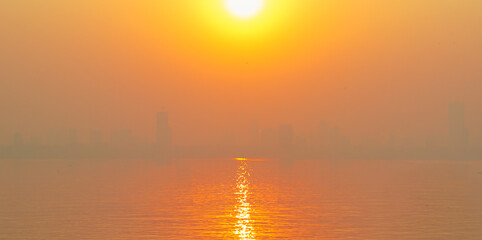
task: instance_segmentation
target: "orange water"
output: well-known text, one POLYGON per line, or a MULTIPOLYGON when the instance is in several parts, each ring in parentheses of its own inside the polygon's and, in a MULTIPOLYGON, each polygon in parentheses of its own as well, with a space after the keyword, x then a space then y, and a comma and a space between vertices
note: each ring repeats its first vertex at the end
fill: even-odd
POLYGON ((91 161, 87 160, 0 160, 0 239, 482 239, 482 173, 482 162, 444 161, 331 161, 297 160, 287 163, 274 160, 245 161, 241 159, 221 159, 217 160, 179 160, 168 163, 146 160, 91 161))

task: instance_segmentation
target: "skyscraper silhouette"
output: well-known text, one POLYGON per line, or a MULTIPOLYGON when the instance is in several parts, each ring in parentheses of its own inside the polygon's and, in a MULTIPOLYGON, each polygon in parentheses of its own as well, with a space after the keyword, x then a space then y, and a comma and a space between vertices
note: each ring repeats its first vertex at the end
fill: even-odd
POLYGON ((18 147, 23 146, 24 144, 24 142, 22 134, 18 133, 15 133, 13 140, 13 146, 18 147))
POLYGON ((156 138, 156 142, 157 146, 159 149, 161 154, 165 154, 170 151, 168 150, 170 149, 172 140, 171 139, 171 129, 169 125, 169 121, 168 114, 167 112, 158 112, 157 115, 157 121, 156 138))
POLYGON ((448 118, 449 124, 449 142, 452 147, 457 148, 467 146, 468 142, 468 131, 465 124, 465 107, 463 103, 457 102, 453 102, 449 104, 448 118))
POLYGON ((102 139, 102 132, 100 131, 91 131, 89 135, 89 144, 92 146, 99 146, 101 145, 103 140, 102 139))
POLYGON ((251 127, 251 140, 250 144, 253 146, 258 146, 259 144, 260 130, 259 126, 259 122, 257 121, 253 121, 251 127))

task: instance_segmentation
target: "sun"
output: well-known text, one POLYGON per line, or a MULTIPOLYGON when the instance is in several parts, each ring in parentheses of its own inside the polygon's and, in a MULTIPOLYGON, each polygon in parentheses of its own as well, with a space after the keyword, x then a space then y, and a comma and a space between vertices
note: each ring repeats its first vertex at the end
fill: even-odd
POLYGON ((264 0, 225 0, 225 2, 226 6, 230 13, 239 18, 246 19, 254 17, 257 14, 261 11, 264 5, 264 0))

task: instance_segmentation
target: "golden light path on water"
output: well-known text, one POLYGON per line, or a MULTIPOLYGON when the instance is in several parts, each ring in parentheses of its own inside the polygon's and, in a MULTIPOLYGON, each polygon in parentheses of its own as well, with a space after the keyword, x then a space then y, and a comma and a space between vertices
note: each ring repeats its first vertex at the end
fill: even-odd
POLYGON ((249 201, 250 189, 250 184, 249 179, 250 175, 250 171, 249 167, 247 163, 247 159, 237 159, 240 163, 237 171, 236 188, 236 199, 237 201, 235 207, 235 217, 237 221, 235 227, 234 233, 242 240, 254 240, 256 236, 253 225, 253 221, 251 218, 251 214, 253 210, 249 201))

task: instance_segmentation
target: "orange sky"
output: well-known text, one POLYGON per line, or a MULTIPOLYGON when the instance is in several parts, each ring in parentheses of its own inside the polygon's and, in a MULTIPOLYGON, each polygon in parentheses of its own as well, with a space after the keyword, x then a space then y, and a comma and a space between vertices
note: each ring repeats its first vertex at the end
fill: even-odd
POLYGON ((482 69, 482 3, 478 0, 449 1, 431 0, 388 1, 384 0, 304 0, 269 0, 260 16, 243 22, 227 14, 221 0, 161 1, 147 0, 129 1, 125 0, 81 1, 49 0, 40 1, 4 0, 0 2, 0 108, 3 113, 0 122, 0 137, 5 141, 16 131, 32 134, 43 134, 49 129, 75 127, 82 131, 97 129, 107 131, 128 128, 140 135, 153 136, 155 112, 163 109, 170 112, 176 142, 187 143, 213 139, 227 131, 244 132, 253 120, 259 120, 263 128, 292 122, 300 133, 309 132, 322 119, 340 126, 341 132, 357 139, 364 137, 383 139, 391 132, 400 135, 425 135, 445 131, 447 104, 454 100, 466 102, 467 124, 473 135, 482 135, 482 69))

